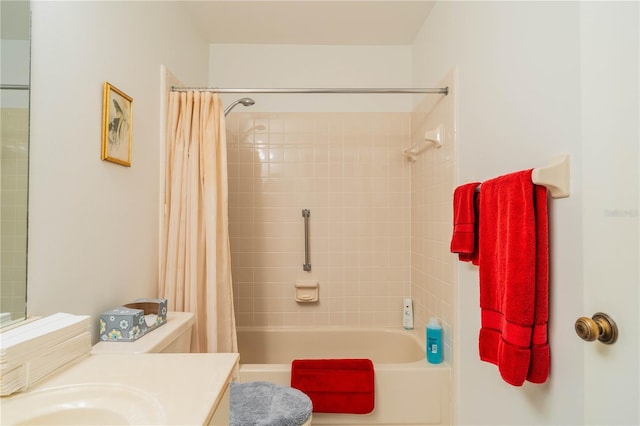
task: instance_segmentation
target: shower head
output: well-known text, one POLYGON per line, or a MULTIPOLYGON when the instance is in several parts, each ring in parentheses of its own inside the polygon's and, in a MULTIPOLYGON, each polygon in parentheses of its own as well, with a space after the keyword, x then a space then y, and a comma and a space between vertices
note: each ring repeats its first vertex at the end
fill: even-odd
POLYGON ((244 106, 250 106, 255 104, 255 101, 251 98, 242 98, 235 101, 224 110, 224 115, 226 116, 236 105, 240 103, 244 106))

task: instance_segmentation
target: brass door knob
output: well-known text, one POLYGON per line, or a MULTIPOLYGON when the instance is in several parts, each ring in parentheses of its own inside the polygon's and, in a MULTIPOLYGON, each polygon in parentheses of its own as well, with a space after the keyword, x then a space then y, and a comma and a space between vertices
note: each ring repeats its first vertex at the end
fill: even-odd
POLYGON ((596 339, 602 343, 607 344, 612 344, 617 340, 618 332, 616 323, 606 314, 598 312, 591 317, 593 318, 581 317, 576 320, 575 327, 576 332, 580 338, 586 341, 595 341, 596 339))

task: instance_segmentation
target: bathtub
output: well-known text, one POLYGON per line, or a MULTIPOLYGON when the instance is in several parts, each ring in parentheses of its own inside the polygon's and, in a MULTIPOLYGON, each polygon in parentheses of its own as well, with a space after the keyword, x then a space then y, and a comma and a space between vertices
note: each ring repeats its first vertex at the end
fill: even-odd
POLYGON ((267 381, 290 386, 290 366, 293 359, 326 358, 367 358, 373 360, 375 372, 375 407, 372 413, 362 415, 318 413, 313 413, 313 425, 442 425, 451 423, 450 390, 450 367, 445 363, 433 365, 427 363, 422 342, 410 331, 385 329, 301 328, 241 328, 237 329, 240 358, 240 382, 267 381))

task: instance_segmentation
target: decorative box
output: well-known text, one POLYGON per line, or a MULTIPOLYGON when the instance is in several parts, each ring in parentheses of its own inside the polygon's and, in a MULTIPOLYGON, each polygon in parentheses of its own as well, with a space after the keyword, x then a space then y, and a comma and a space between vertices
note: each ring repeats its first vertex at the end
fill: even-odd
POLYGON ((166 323, 167 307, 167 299, 160 299, 142 298, 130 303, 103 313, 100 317, 99 322, 100 340, 107 341, 132 342, 166 323))

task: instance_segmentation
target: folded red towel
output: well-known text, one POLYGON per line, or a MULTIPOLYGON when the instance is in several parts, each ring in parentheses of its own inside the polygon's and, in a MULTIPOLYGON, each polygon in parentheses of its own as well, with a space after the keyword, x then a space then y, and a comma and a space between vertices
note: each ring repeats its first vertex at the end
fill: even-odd
POLYGON ((307 360, 293 360, 291 368, 291 386, 305 393, 311 399, 314 412, 367 414, 373 411, 375 398, 374 389, 374 370, 372 361, 368 359, 311 359, 307 360))
POLYGON ((533 332, 531 350, 531 362, 527 376, 527 381, 534 383, 544 383, 549 376, 550 364, 550 352, 547 327, 549 316, 549 254, 547 196, 547 187, 534 185, 535 190, 536 228, 536 293, 533 332))
POLYGON ((479 339, 480 359, 497 365, 503 380, 515 386, 520 386, 527 380, 536 383, 543 383, 548 376, 550 362, 547 335, 548 307, 548 233, 546 188, 534 185, 531 180, 531 169, 503 176, 483 182, 479 200, 480 211, 479 242, 480 304, 482 314, 482 326, 479 339))
POLYGON ((476 235, 476 210, 475 206, 476 194, 476 189, 480 183, 478 182, 473 182, 459 186, 454 190, 453 201, 453 232, 450 247, 451 253, 458 253, 460 261, 470 261, 474 260, 473 264, 477 264, 476 235))

